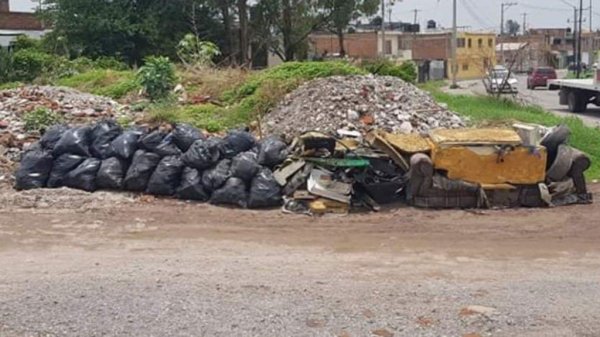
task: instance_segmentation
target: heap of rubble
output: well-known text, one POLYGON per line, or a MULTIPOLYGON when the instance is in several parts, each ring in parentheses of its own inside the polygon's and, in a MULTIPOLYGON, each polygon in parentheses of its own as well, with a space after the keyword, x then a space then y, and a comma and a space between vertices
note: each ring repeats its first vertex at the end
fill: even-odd
POLYGON ((65 123, 74 124, 83 124, 92 122, 99 119, 108 118, 115 118, 130 116, 131 112, 128 108, 109 98, 94 95, 63 87, 43 86, 25 86, 15 89, 0 91, 0 184, 7 181, 14 169, 14 165, 19 159, 22 150, 37 140, 41 136, 36 132, 29 132, 25 129, 24 114, 39 108, 46 108, 61 115, 65 123))
POLYGON ((263 125, 267 134, 279 134, 289 136, 295 136, 308 131, 333 132, 342 128, 366 131, 373 129, 381 129, 398 133, 422 133, 439 128, 460 128, 465 126, 464 121, 444 106, 437 103, 429 94, 398 78, 367 75, 369 76, 341 76, 319 79, 306 83, 290 94, 271 112, 266 116, 263 125))

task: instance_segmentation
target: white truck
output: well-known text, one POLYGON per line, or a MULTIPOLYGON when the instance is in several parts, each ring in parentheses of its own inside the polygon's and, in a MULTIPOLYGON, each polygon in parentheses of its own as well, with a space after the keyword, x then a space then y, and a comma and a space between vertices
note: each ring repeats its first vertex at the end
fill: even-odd
POLYGON ((597 71, 594 79, 568 79, 553 80, 549 81, 549 90, 559 90, 559 103, 562 105, 567 105, 570 111, 576 113, 585 112, 589 104, 600 106, 600 71, 597 71))

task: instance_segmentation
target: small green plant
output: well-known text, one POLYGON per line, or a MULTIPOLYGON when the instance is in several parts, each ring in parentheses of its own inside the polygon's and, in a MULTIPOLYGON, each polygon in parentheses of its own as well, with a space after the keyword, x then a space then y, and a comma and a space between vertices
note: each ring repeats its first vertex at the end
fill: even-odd
POLYGON ((177 44, 177 55, 185 66, 190 67, 196 67, 213 66, 213 59, 221 54, 221 53, 217 45, 208 41, 201 41, 195 34, 188 34, 177 44))
POLYGON ((15 51, 17 51, 27 49, 42 51, 42 47, 41 40, 39 39, 32 38, 28 36, 23 34, 16 37, 14 41, 13 40, 12 45, 15 51))
POLYGON ((5 48, 0 47, 0 83, 4 83, 9 82, 14 80, 13 75, 13 71, 14 57, 13 53, 9 50, 5 48))
POLYGON ((37 131, 41 132, 51 126, 59 123, 63 120, 61 115, 46 108, 38 108, 34 110, 26 113, 25 113, 23 117, 25 123, 24 127, 26 131, 37 131))
POLYGON ((399 65, 390 60, 386 59, 380 59, 372 61, 365 61, 362 66, 366 70, 370 73, 377 75, 384 76, 391 76, 400 78, 407 82, 414 83, 417 78, 417 72, 416 67, 414 63, 409 61, 403 63, 399 65))
POLYGON ((154 101, 166 98, 174 87, 176 80, 175 67, 167 57, 158 57, 153 56, 145 58, 145 65, 138 70, 137 77, 138 81, 143 88, 146 94, 154 101))

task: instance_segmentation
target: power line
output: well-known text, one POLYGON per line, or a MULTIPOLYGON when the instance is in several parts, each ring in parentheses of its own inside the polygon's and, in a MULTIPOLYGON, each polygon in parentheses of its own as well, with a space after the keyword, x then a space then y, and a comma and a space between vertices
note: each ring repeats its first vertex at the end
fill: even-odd
POLYGON ((478 24, 482 26, 489 26, 489 23, 479 17, 467 2, 467 0, 461 0, 463 6, 474 20, 477 21, 478 24))

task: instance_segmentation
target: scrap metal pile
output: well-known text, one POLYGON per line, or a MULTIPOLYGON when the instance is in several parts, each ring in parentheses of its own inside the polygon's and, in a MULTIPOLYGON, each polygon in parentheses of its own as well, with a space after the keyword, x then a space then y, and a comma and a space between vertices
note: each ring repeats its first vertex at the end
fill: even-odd
POLYGON ((534 125, 515 125, 515 129, 440 129, 432 131, 426 136, 415 134, 394 134, 383 131, 372 131, 363 139, 360 133, 350 133, 341 129, 336 137, 312 132, 298 137, 292 146, 291 157, 273 174, 282 187, 286 198, 285 211, 299 213, 344 213, 358 206, 378 211, 381 204, 401 201, 417 207, 430 208, 486 208, 541 207, 592 202, 592 196, 587 192, 584 173, 591 165, 590 158, 581 152, 566 145, 570 133, 566 125, 550 130, 534 125))

